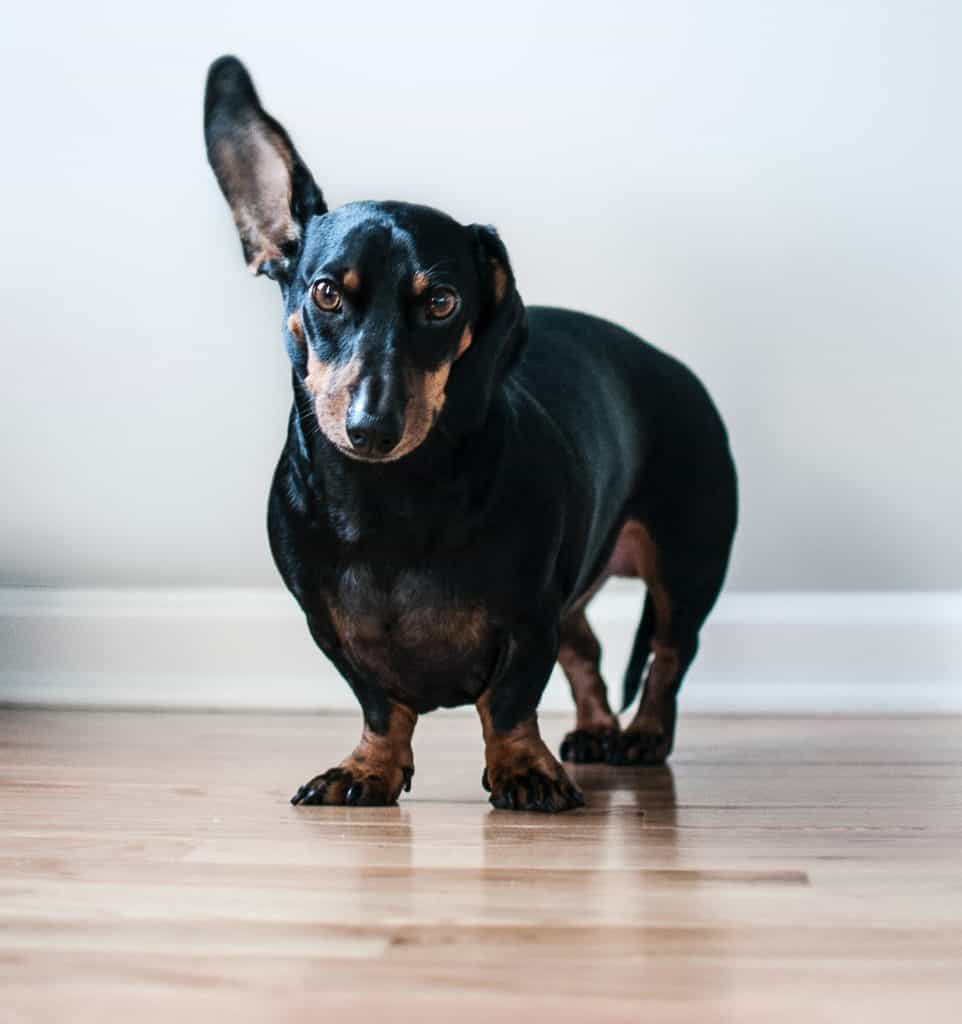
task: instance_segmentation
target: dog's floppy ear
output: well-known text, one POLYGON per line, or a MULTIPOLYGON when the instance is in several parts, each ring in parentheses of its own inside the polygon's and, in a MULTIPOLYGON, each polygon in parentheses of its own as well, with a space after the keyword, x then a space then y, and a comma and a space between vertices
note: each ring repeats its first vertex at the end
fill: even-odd
POLYGON ((475 252, 475 258, 481 290, 480 328, 495 315, 496 311, 515 289, 515 281, 506 249, 495 228, 489 226, 471 225, 470 230, 473 236, 475 252))
POLYGON ((472 343, 452 367, 443 414, 450 432, 462 432, 478 428, 486 416, 496 389, 520 357, 527 337, 527 327, 525 307, 518 292, 506 249, 494 228, 472 224, 468 229, 471 234, 480 289, 479 309, 472 343))
POLYGON ((476 263, 481 291, 476 340, 472 347, 484 351, 491 364, 496 385, 520 357, 527 334, 525 309, 517 288, 506 248, 496 230, 491 226, 472 225, 470 229, 474 237, 476 263))
POLYGON ((215 61, 209 69, 205 93, 204 126, 208 159, 230 207, 241 238, 245 260, 253 273, 284 280, 294 264, 304 226, 311 216, 327 212, 322 195, 283 127, 263 110, 246 67, 233 56, 224 56, 215 61))

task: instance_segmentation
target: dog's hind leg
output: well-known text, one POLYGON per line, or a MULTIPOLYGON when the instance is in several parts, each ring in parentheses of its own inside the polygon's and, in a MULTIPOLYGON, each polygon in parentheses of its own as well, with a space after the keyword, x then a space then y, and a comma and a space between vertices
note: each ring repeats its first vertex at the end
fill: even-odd
MULTIPOLYGON (((650 605, 654 614, 654 631, 650 644, 651 657, 647 667, 641 701, 635 717, 620 735, 609 759, 611 764, 662 764, 672 751, 677 714, 677 696, 686 673, 697 653, 699 631, 715 600, 725 573, 725 563, 703 566, 697 574, 673 580, 670 573, 649 584, 649 595, 655 595, 650 605)), ((630 692, 629 681, 626 674, 626 695, 630 692)))
POLYGON ((640 706, 632 722, 620 733, 607 760, 613 764, 662 764, 672 751, 677 712, 677 696, 685 674, 697 652, 699 632, 720 590, 726 569, 732 531, 721 500, 703 507, 696 504, 686 517, 676 511, 659 517, 654 522, 629 519, 621 530, 610 565, 614 575, 640 577, 645 583, 647 591, 642 620, 637 631, 629 664, 625 675, 623 708, 632 702, 644 674, 644 687, 640 706), (718 507, 719 515, 709 514, 718 507))
POLYGON ((609 704, 606 685, 600 673, 601 647, 586 618, 583 607, 572 611, 561 623, 558 660, 568 680, 576 706, 576 728, 566 735, 561 745, 560 754, 562 760, 579 763, 604 762, 614 750, 619 731, 618 721, 609 704))
POLYGON ((639 764, 662 764, 672 751, 677 714, 677 696, 685 674, 697 651, 697 635, 663 644, 654 641, 652 645, 653 655, 645 677, 643 695, 636 715, 620 736, 608 762, 618 765, 639 764))

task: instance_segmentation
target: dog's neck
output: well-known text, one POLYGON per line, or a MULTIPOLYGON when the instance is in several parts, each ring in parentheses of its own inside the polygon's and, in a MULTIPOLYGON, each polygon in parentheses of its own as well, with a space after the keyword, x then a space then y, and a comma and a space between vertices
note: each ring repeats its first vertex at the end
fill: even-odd
POLYGON ((449 376, 445 404, 438 420, 422 444, 402 459, 381 463, 360 462, 344 454, 322 434, 315 416, 312 398, 302 385, 295 368, 292 377, 294 400, 287 449, 312 519, 333 529, 343 544, 378 552, 401 548, 410 554, 464 543, 494 497, 512 414, 508 392, 527 337, 526 311, 518 293, 513 290, 496 312, 485 341, 484 330, 449 376))
POLYGON ((501 386, 496 388, 484 419, 466 431, 451 434, 443 415, 420 447, 397 461, 380 463, 361 462, 344 454, 319 431, 310 400, 294 377, 295 400, 290 423, 287 456, 297 464, 298 476, 312 510, 312 518, 325 521, 344 544, 391 548, 401 545, 409 551, 427 550, 464 536, 484 505, 498 471, 504 436, 506 407, 501 386))

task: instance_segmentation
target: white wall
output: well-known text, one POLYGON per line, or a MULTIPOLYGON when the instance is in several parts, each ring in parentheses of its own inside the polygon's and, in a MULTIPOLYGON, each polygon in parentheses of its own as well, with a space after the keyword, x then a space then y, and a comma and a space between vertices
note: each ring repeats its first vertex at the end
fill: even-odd
POLYGON ((224 51, 247 60, 266 104, 288 127, 333 204, 359 198, 398 198, 434 203, 462 219, 495 223, 509 245, 527 301, 566 304, 612 317, 687 360, 703 375, 728 420, 742 479, 742 525, 731 583, 737 589, 961 588, 962 309, 958 286, 962 231, 962 141, 959 129, 961 7, 958 3, 514 3, 505 4, 167 4, 163 15, 130 3, 17 5, 0 36, 0 91, 4 97, 2 336, 0 343, 0 581, 13 584, 257 585, 274 582, 263 525, 266 489, 283 433, 289 386, 274 285, 248 279, 228 214, 203 157, 201 99, 206 64, 224 51))
MULTIPOLYGON (((358 709, 356 699, 331 663, 319 654, 292 599, 279 588, 132 589, 126 588, 0 588, 0 723, 4 704, 137 707, 358 709)), ((962 713, 962 593, 828 592, 723 594, 702 634, 699 655, 685 681, 680 702, 683 711, 758 713, 962 713)), ((590 618, 604 649, 602 665, 613 704, 621 700, 621 678, 641 609, 642 592, 635 581, 613 580, 591 604, 590 618)), ((571 709, 570 689, 557 666, 539 704, 539 710, 571 709)))

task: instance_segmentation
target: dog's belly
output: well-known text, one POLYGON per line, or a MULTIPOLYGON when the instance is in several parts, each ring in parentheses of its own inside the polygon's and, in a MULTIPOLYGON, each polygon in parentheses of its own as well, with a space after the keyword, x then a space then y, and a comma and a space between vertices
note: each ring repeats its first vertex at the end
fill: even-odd
POLYGON ((475 702, 485 688, 497 657, 497 639, 488 615, 480 603, 468 595, 447 590, 428 573, 402 572, 389 582, 377 581, 370 570, 354 567, 342 572, 327 601, 334 629, 349 661, 366 679, 381 686, 391 698, 402 702, 421 712, 475 702))

